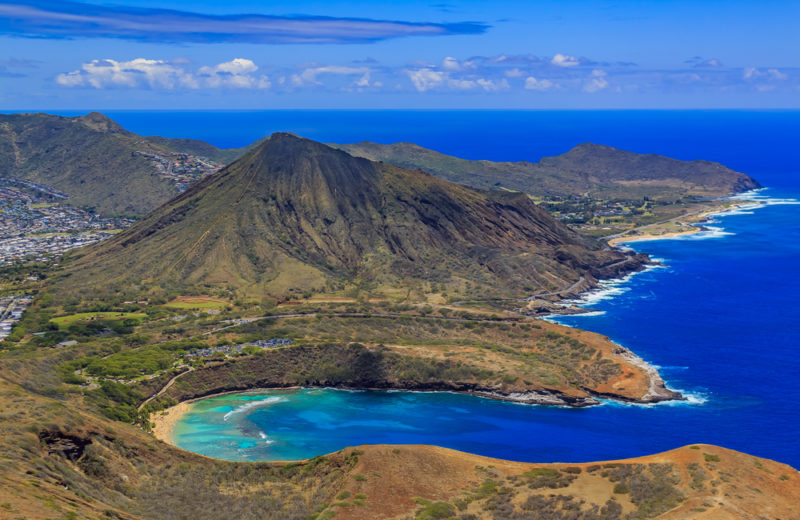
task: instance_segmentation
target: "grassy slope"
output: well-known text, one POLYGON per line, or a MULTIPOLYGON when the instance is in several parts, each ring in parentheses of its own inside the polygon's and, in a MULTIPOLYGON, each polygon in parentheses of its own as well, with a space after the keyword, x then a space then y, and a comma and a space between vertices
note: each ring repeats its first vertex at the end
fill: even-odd
POLYGON ((352 472, 366 478, 348 480, 343 490, 366 496, 363 507, 353 506, 354 497, 339 501, 350 507, 334 506, 339 520, 404 519, 415 513, 417 518, 526 519, 613 519, 617 518, 706 519, 796 518, 800 513, 800 473, 788 466, 710 445, 696 445, 642 458, 602 463, 564 464, 529 464, 497 460, 430 446, 366 446, 352 472))
POLYGON ((385 145, 368 142, 334 145, 354 155, 390 163, 407 168, 420 168, 450 181, 485 189, 505 188, 539 196, 582 196, 588 192, 597 199, 639 199, 643 197, 677 199, 687 195, 702 196, 723 196, 758 187, 757 183, 746 175, 709 161, 681 161, 653 154, 641 155, 605 146, 590 144, 579 145, 563 155, 544 158, 539 163, 475 161, 450 156, 409 143, 385 145))

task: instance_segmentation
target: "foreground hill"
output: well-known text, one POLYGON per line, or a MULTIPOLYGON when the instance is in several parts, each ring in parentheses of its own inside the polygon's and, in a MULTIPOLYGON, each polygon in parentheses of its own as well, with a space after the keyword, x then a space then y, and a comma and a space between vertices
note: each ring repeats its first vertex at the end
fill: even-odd
POLYGON ((161 443, 139 429, 93 415, 70 396, 44 397, 0 379, 0 400, 4 418, 0 422, 1 480, 0 518, 151 519, 207 519, 234 518, 243 520, 344 519, 624 519, 794 519, 800 517, 800 473, 786 465, 710 445, 695 445, 652 456, 604 463, 578 464, 534 464, 503 461, 430 446, 365 446, 295 463, 230 463, 195 455, 161 443))
POLYGON ((20 178, 53 187, 69 195, 71 204, 95 208, 99 213, 137 215, 144 214, 178 193, 176 186, 161 175, 147 154, 183 153, 197 155, 225 165, 240 155, 242 150, 222 150, 200 141, 141 136, 126 130, 102 114, 94 113, 79 117, 64 117, 40 113, 36 114, 0 114, 0 177, 20 178))
POLYGON ((368 142, 333 145, 354 155, 409 168, 419 168, 453 182, 486 189, 501 187, 534 195, 562 197, 590 195, 601 199, 639 199, 643 197, 675 199, 687 196, 718 197, 760 187, 756 181, 744 174, 710 161, 682 161, 654 154, 638 154, 606 146, 588 143, 579 145, 562 155, 544 158, 537 163, 525 162, 500 162, 467 160, 447 155, 409 143, 385 145, 368 142))
POLYGON ((483 296, 505 296, 591 285, 595 279, 611 277, 640 268, 644 257, 601 248, 596 242, 582 237, 554 219, 521 194, 478 191, 419 172, 354 157, 342 151, 288 134, 276 134, 217 174, 202 180, 120 235, 78 253, 64 282, 71 289, 116 288, 139 282, 156 288, 225 287, 247 297, 270 295, 281 298, 294 291, 324 292, 344 284, 405 294, 418 284, 434 283, 483 296))

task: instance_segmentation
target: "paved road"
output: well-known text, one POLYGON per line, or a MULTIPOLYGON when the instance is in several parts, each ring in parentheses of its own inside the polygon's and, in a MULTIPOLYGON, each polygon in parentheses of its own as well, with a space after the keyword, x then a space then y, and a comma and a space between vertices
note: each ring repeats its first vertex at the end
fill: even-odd
POLYGON ((195 369, 193 367, 189 367, 186 371, 180 373, 171 378, 159 391, 148 398, 140 404, 137 408, 139 411, 147 404, 154 399, 164 394, 175 382, 179 378, 188 373, 193 371, 195 369))

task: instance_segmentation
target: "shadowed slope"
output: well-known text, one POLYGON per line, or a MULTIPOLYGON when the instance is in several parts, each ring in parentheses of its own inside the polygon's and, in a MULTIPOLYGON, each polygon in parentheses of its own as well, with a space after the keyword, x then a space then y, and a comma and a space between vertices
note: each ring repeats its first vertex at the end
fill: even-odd
POLYGON ((494 295, 520 294, 524 290, 564 288, 580 280, 612 276, 638 268, 643 259, 608 250, 580 236, 556 221, 521 194, 476 191, 426 174, 354 157, 333 148, 288 134, 277 134, 213 177, 201 181, 119 236, 86 250, 71 270, 70 285, 147 282, 163 285, 211 284, 231 287, 249 294, 285 295, 289 289, 323 290, 328 283, 388 284, 392 286, 427 281, 452 284, 475 283, 494 295))

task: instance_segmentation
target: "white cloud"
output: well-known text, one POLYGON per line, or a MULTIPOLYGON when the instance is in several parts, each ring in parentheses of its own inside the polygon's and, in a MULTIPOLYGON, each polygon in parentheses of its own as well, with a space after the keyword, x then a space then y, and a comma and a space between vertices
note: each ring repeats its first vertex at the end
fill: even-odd
POLYGON ((473 80, 460 79, 456 78, 448 78, 447 85, 452 88, 459 90, 470 90, 476 88, 479 84, 473 80))
POLYGON ((194 87, 194 81, 183 69, 163 60, 153 60, 142 58, 122 62, 110 59, 93 60, 82 65, 81 69, 57 76, 56 81, 59 85, 72 87, 79 86, 89 86, 100 89, 110 87, 144 87, 162 89, 172 89, 178 86, 194 87))
POLYGON ((429 68, 423 68, 425 69, 411 70, 406 71, 413 84, 417 91, 423 92, 439 86, 444 82, 444 74, 429 68))
POLYGON ((251 89, 254 88, 265 89, 270 88, 271 84, 268 77, 263 75, 259 77, 253 75, 258 69, 254 62, 248 59, 237 58, 231 61, 218 64, 214 66, 207 66, 201 67, 198 71, 198 76, 203 85, 210 88, 218 88, 222 87, 251 89))
POLYGON ((319 86, 324 84, 319 80, 319 76, 324 75, 350 76, 355 75, 360 76, 353 82, 352 86, 362 88, 381 85, 370 83, 371 70, 366 67, 352 67, 344 66, 329 65, 325 66, 308 67, 298 74, 292 75, 291 79, 293 86, 303 86, 309 84, 319 86))
POLYGON ((441 67, 444 71, 454 72, 466 70, 475 69, 476 65, 472 60, 468 60, 461 62, 454 57, 448 56, 443 59, 441 67))
POLYGON ((492 80, 488 80, 484 78, 480 78, 475 81, 485 92, 493 92, 501 90, 506 90, 510 88, 508 81, 504 78, 498 81, 492 80))
POLYGON ((442 62, 442 68, 446 70, 457 71, 461 69, 461 67, 457 59, 453 57, 445 57, 442 62))
POLYGON ((768 69, 767 73, 770 77, 771 79, 780 80, 784 80, 788 78, 788 75, 779 71, 778 69, 773 68, 769 69, 768 69))
POLYGON ((517 68, 512 68, 514 69, 506 70, 505 72, 505 76, 512 78, 522 77, 525 73, 521 69, 517 68))
POLYGON ((541 80, 531 76, 525 79, 524 88, 528 90, 545 91, 555 88, 556 84, 550 80, 546 79, 541 80))
POLYGON ((788 75, 776 68, 772 68, 762 71, 754 67, 748 67, 744 69, 743 74, 744 79, 752 80, 759 78, 764 78, 768 80, 775 80, 780 81, 788 79, 788 75))
POLYGON ((608 75, 604 70, 594 69, 591 74, 591 79, 584 85, 583 90, 587 92, 592 93, 597 92, 606 88, 609 86, 609 82, 604 77, 608 75))
POLYGON ((84 84, 84 77, 81 73, 81 71, 74 71, 69 73, 59 74, 56 78, 56 82, 60 85, 70 87, 80 86, 80 85, 84 84))
POLYGON ((111 59, 93 60, 82 65, 81 69, 58 75, 55 81, 60 85, 68 87, 90 86, 98 89, 109 88, 143 88, 171 90, 178 88, 198 89, 203 88, 230 88, 265 89, 271 86, 268 76, 254 76, 258 68, 251 60, 239 58, 212 66, 201 67, 196 74, 183 68, 184 62, 177 63, 164 60, 137 58, 129 61, 119 61, 111 59))
POLYGON ((551 59, 551 63, 556 66, 563 67, 572 67, 580 65, 581 61, 577 58, 573 56, 558 53, 551 59))

